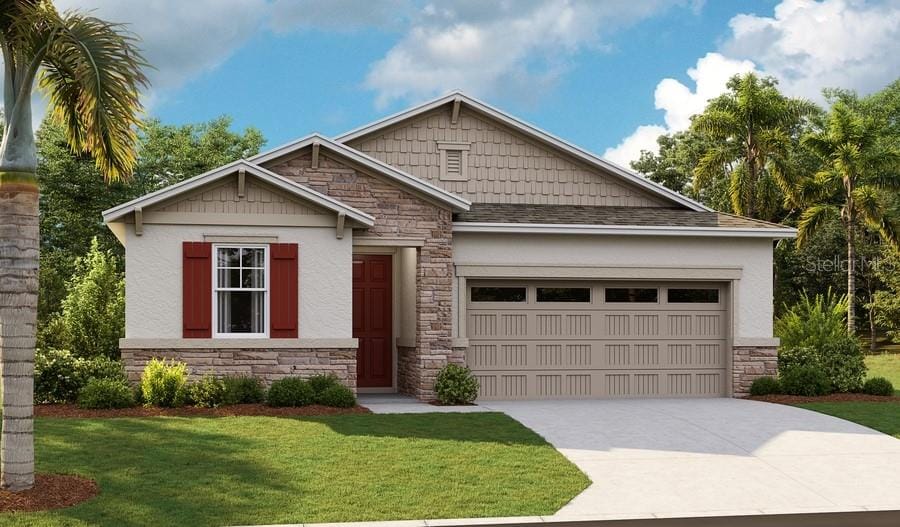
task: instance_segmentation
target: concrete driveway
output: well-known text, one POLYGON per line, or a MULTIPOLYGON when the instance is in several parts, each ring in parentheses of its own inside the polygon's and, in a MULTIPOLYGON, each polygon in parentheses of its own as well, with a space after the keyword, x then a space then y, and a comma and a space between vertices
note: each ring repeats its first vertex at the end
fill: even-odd
POLYGON ((506 413, 543 436, 591 478, 593 484, 557 513, 557 517, 624 518, 900 509, 900 440, 840 419, 792 407, 759 402, 730 399, 693 399, 687 400, 548 401, 488 402, 482 406, 506 413))

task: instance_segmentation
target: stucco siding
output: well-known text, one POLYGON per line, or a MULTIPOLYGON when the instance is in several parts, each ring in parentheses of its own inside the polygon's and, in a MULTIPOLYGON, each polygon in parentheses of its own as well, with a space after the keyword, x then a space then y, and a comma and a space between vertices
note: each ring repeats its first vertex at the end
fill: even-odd
POLYGON ((734 339, 772 339, 773 287, 772 241, 755 239, 712 239, 676 237, 627 236, 530 235, 470 233, 454 233, 454 264, 459 265, 559 266, 586 266, 660 267, 679 268, 730 267, 740 268, 740 279, 736 280, 736 306, 734 316, 734 339))
POLYGON ((277 237, 278 243, 299 243, 299 334, 301 338, 352 338, 351 314, 352 310, 351 284, 352 236, 336 239, 335 227, 254 227, 203 225, 145 225, 142 236, 135 236, 133 225, 126 226, 127 245, 126 260, 126 339, 181 339, 182 332, 182 241, 203 241, 205 236, 228 236, 277 237))
POLYGON ((502 124, 468 109, 462 109, 456 123, 452 123, 450 107, 444 107, 392 127, 352 141, 348 145, 389 164, 474 202, 487 203, 522 203, 648 207, 672 206, 661 198, 627 183, 620 178, 589 167, 502 124), (466 149, 465 181, 441 179, 441 143, 456 143, 466 149))

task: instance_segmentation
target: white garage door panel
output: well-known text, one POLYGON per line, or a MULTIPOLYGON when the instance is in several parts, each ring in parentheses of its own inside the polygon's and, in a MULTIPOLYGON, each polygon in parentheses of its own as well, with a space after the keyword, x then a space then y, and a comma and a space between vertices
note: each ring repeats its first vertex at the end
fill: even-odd
POLYGON ((719 288, 719 303, 667 304, 666 288, 675 284, 639 284, 635 287, 659 287, 659 297, 656 303, 604 303, 604 283, 576 284, 591 287, 591 303, 539 303, 535 301, 535 289, 541 283, 510 283, 501 285, 527 287, 527 300, 523 302, 472 302, 470 294, 467 311, 467 328, 470 344, 467 353, 467 363, 480 382, 480 399, 700 396, 723 396, 726 388, 726 336, 728 331, 723 288, 716 284, 693 284, 687 287, 719 288))

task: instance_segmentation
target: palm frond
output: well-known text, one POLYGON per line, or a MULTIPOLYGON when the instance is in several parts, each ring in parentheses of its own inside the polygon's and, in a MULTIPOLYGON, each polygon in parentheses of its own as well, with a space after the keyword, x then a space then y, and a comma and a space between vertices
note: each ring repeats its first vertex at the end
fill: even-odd
POLYGON ((804 210, 801 215, 798 222, 798 229, 797 242, 799 246, 804 246, 819 227, 832 220, 840 216, 840 211, 836 206, 829 204, 817 204, 809 207, 804 210))
POLYGON ((889 205, 889 201, 882 190, 865 184, 853 190, 852 195, 855 210, 867 227, 878 233, 886 241, 896 247, 900 247, 900 231, 897 224, 899 219, 893 215, 889 205))
POLYGON ((701 132, 713 138, 723 140, 739 134, 741 126, 734 113, 727 111, 723 109, 715 108, 711 106, 706 111, 695 116, 692 122, 692 127, 701 132))

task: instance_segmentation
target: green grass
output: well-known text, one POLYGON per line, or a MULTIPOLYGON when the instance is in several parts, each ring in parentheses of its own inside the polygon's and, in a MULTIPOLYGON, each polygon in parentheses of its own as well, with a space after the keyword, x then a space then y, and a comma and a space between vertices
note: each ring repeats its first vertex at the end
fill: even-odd
POLYGON ((900 439, 900 403, 864 402, 837 402, 833 403, 814 403, 798 404, 797 406, 837 417, 860 424, 893 436, 900 439))
POLYGON ((884 377, 891 381, 895 388, 895 394, 900 396, 900 354, 878 354, 876 355, 868 355, 865 360, 868 370, 867 377, 884 377))
POLYGON ((96 479, 102 489, 99 497, 75 507, 54 512, 0 515, 1 526, 164 525, 200 526, 493 516, 538 515, 552 514, 590 484, 588 478, 535 433, 501 413, 472 414, 352 415, 296 419, 261 417, 103 419, 37 419, 35 432, 38 472, 74 473, 96 479))

